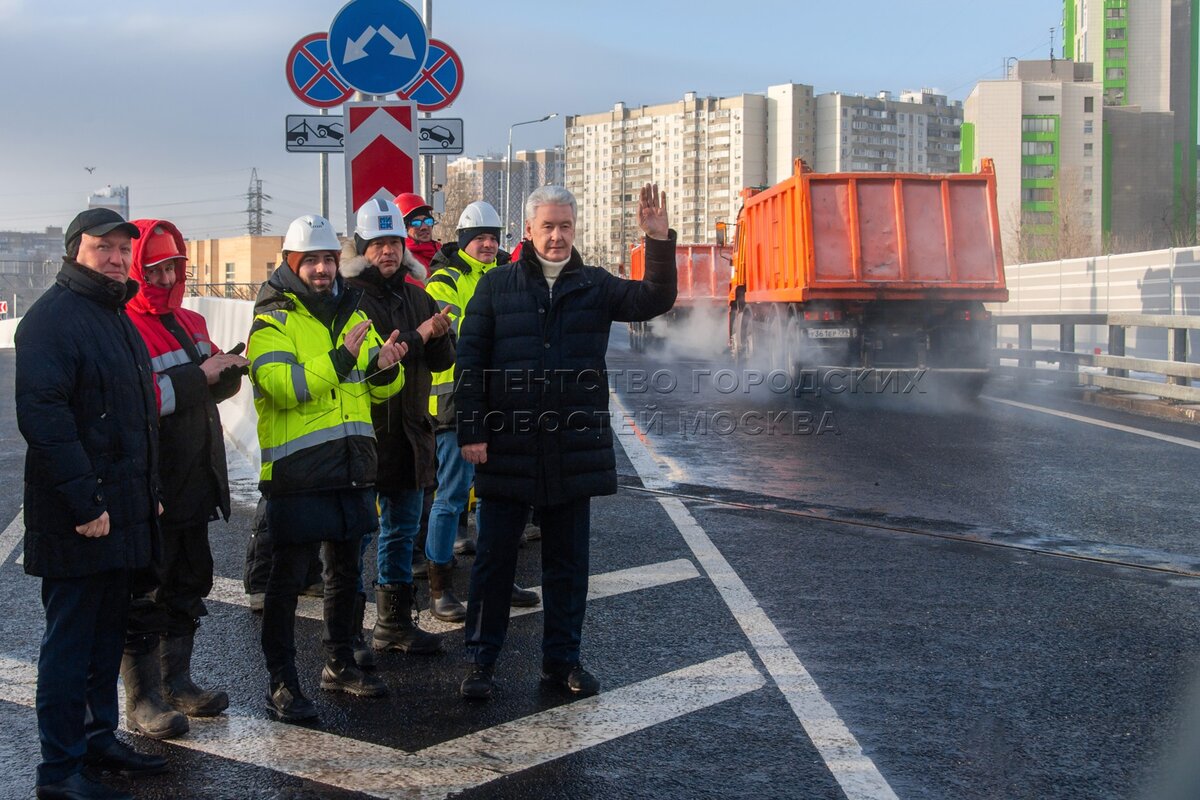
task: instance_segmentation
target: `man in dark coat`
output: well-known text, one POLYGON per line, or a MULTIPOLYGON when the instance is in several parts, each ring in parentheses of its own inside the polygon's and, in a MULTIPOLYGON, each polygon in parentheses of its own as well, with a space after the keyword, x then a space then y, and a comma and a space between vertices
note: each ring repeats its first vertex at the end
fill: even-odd
POLYGON ((31 306, 16 330, 16 409, 19 428, 26 441, 24 569, 28 574, 41 577, 46 626, 39 656, 36 704, 42 759, 37 776, 38 798, 131 798, 95 779, 94 771, 111 770, 130 776, 165 772, 165 759, 139 754, 113 736, 119 720, 116 685, 125 637, 131 571, 147 568, 158 557, 157 408, 148 351, 123 309, 139 288, 128 276, 137 228, 109 209, 92 209, 79 214, 67 228, 65 260, 53 286, 31 306))
POLYGON ((580 664, 579 653, 587 590, 591 497, 617 492, 605 357, 613 321, 646 321, 671 309, 676 296, 675 233, 669 230, 665 196, 649 183, 640 193, 639 224, 646 236, 646 271, 643 281, 623 280, 598 267, 586 266, 573 246, 576 214, 575 198, 563 187, 547 186, 533 191, 526 204, 526 237, 519 261, 484 274, 466 311, 460 333, 457 368, 458 439, 464 459, 476 466, 476 494, 481 498, 478 549, 471 577, 465 635, 472 666, 459 690, 466 699, 486 699, 492 692, 494 667, 506 633, 519 538, 532 507, 540 511, 544 616, 542 680, 579 697, 597 693, 600 682, 580 664))
MULTIPOLYGON (((418 628, 413 619, 414 597, 412 562, 414 541, 418 532, 426 488, 436 484, 435 430, 427 407, 433 372, 453 367, 454 343, 448 318, 420 285, 407 278, 425 271, 406 249, 402 233, 403 217, 394 203, 376 197, 358 209, 354 241, 355 253, 340 269, 350 285, 363 291, 359 307, 379 330, 397 330, 408 351, 402 363, 405 373, 404 388, 385 402, 372 407, 373 424, 378 445, 378 472, 375 480, 381 514, 377 551, 378 579, 376 587, 377 622, 372 635, 374 649, 429 654, 441 651, 439 638, 418 628)), ((360 592, 355 631, 361 633, 365 595, 360 592)))

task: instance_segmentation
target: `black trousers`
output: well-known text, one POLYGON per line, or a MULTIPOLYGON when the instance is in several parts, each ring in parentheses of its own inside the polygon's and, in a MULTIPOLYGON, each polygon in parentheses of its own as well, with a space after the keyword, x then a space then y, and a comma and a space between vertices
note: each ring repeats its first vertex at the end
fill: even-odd
POLYGON ((298 596, 307 585, 309 566, 320 551, 324 565, 324 626, 323 641, 328 660, 343 663, 353 663, 354 611, 358 593, 360 537, 353 537, 343 541, 286 545, 279 542, 273 543, 270 574, 265 589, 261 640, 266 663, 272 683, 299 684, 295 661, 295 618, 298 596))
MULTIPOLYGON (((244 587, 247 594, 265 593, 271 570, 271 537, 266 512, 268 500, 260 497, 252 523, 251 535, 248 541, 244 573, 244 587)), ((322 577, 322 566, 318 549, 314 553, 306 578, 305 587, 313 585, 322 577)))
POLYGON ((162 560, 153 573, 134 575, 132 591, 133 598, 129 614, 127 647, 132 652, 142 652, 143 643, 156 645, 159 636, 178 637, 194 633, 202 616, 208 614, 203 600, 211 591, 213 583, 213 560, 208 537, 208 526, 205 522, 183 526, 164 526, 162 530, 162 560))
MULTIPOLYGON (((553 666, 578 664, 582 627, 585 614, 589 568, 590 498, 582 498, 562 505, 540 507, 544 625, 542 648, 544 665, 553 666)), ((477 551, 471 575, 465 633, 468 656, 473 663, 490 664, 497 660, 507 631, 520 536, 529 518, 530 506, 524 503, 488 498, 479 502, 477 551)))
POLYGON ((38 659, 36 706, 42 761, 37 772, 38 786, 58 782, 80 771, 83 757, 88 749, 101 750, 112 744, 119 719, 117 683, 125 638, 129 597, 128 573, 121 569, 80 578, 43 579, 41 595, 47 621, 38 659))

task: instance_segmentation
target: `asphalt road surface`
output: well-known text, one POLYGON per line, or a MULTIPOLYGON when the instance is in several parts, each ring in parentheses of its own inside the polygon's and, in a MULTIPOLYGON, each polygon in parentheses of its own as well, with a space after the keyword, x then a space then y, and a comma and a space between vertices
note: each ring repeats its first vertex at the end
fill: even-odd
MULTIPOLYGON (((464 669, 461 628, 435 623, 446 652, 434 657, 384 655, 379 670, 392 693, 375 702, 318 691, 320 622, 317 601, 303 602, 298 637, 301 678, 322 713, 319 728, 275 724, 265 710, 266 679, 254 617, 239 583, 255 493, 248 467, 234 459, 238 500, 232 521, 211 526, 218 579, 198 641, 195 673, 231 692, 230 712, 167 744, 127 738, 170 759, 171 774, 124 785, 143 798, 705 798, 1195 798, 1197 786, 1200 549, 1192 503, 1200 461, 1200 433, 1194 427, 1150 421, 995 382, 976 403, 955 399, 934 389, 796 397, 758 383, 744 370, 713 383, 725 363, 674 351, 629 354, 616 328, 611 350, 621 492, 594 502, 590 599, 584 634, 584 662, 603 682, 599 697, 574 702, 538 684, 540 609, 514 617, 493 702, 467 705, 456 694, 464 669)), ((3 351, 0 469, 0 734, 0 797, 31 797, 38 748, 31 690, 42 618, 37 585, 20 567, 22 443, 12 411, 12 353, 3 351)), ((518 582, 539 585, 538 546, 532 542, 521 555, 518 582)))

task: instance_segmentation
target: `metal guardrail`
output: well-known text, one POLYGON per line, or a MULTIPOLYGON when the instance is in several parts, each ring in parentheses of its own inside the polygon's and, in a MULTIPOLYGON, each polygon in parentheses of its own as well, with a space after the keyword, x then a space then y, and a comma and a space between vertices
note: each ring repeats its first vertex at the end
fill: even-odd
POLYGON ((262 284, 260 283, 222 283, 200 284, 188 282, 187 287, 187 296, 214 297, 255 301, 262 284))
POLYGON ((1182 403, 1200 403, 1200 388, 1192 386, 1192 380, 1200 380, 1200 363, 1188 363, 1188 331, 1200 331, 1200 315, 1156 315, 1125 313, 1107 314, 1038 314, 993 316, 993 367, 999 371, 1014 374, 1021 380, 1051 377, 1069 385, 1090 386, 1118 391, 1147 394, 1182 403), (1126 335, 1129 328, 1154 328, 1167 330, 1168 359, 1152 359, 1126 356, 1126 335), (1108 354, 1077 352, 1075 342, 1077 326, 1107 326, 1108 354), (1059 330, 1059 349, 1034 349, 1033 344, 1033 326, 1057 326, 1059 330), (1002 326, 1017 326, 1017 348, 998 347, 999 331, 1002 326), (1165 376, 1162 382, 1128 377, 1131 371, 1165 376), (1103 368, 1105 373, 1080 371, 1080 367, 1103 368), (1058 365, 1056 370, 1037 367, 1038 362, 1058 365), (1018 361, 1016 366, 1000 364, 1001 359, 1018 361))

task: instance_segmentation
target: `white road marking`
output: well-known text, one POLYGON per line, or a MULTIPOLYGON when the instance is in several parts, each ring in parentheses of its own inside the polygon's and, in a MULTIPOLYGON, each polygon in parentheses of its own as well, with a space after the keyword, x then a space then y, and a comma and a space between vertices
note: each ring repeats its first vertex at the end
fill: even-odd
MULTIPOLYGON (((678 498, 658 498, 715 586, 758 654, 848 800, 897 800, 897 796, 823 694, 815 681, 732 567, 678 498)), ((626 436, 619 439, 630 460, 641 474, 642 465, 652 464, 649 474, 642 474, 646 487, 659 469, 643 438, 626 436)))
POLYGON ((741 579, 678 498, 659 498, 660 502, 709 576, 793 710, 809 737, 849 800, 895 800, 896 795, 828 701, 812 677, 741 579))
MULTIPOLYGON (((190 734, 166 743, 283 773, 296 777, 389 800, 443 798, 756 691, 764 686, 766 681, 746 652, 737 652, 557 707, 412 753, 313 729, 233 714, 209 719, 192 719, 190 734)), ((29 664, 0 656, 0 700, 33 707, 35 669, 29 664)))
POLYGON ((983 400, 1071 420, 1109 429, 1141 436, 1194 449, 1200 449, 1200 442, 1195 441, 1119 424, 1048 408, 989 396, 982 396, 983 400))
MULTIPOLYGON (((588 602, 604 598, 696 578, 701 576, 694 563, 686 558, 589 576, 588 602)), ((234 605, 248 607, 249 601, 241 581, 216 576, 209 599, 234 605)), ((427 610, 422 610, 419 624, 424 630, 439 634, 463 629, 462 623, 447 623, 432 617, 427 610)), ((297 612, 301 617, 317 620, 322 620, 322 601, 317 598, 300 597, 297 612)), ((376 619, 375 603, 367 602, 363 625, 368 631, 374 626, 376 619)), ((529 608, 513 608, 510 615, 514 617, 541 612, 542 606, 529 608)), ((541 587, 530 587, 540 592, 541 587)))
POLYGON ((650 453, 645 438, 633 417, 629 415, 616 393, 610 393, 610 411, 611 419, 619 421, 613 428, 617 438, 646 488, 659 489, 674 488, 674 482, 663 475, 663 472, 679 472, 663 459, 659 459, 650 453))
MULTIPOLYGON (((16 515, 0 536, 0 564, 6 563, 14 549, 23 542, 24 529, 23 520, 23 508, 16 515)), ((23 553, 18 557, 23 559, 23 553)))

